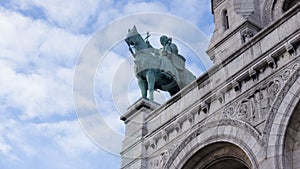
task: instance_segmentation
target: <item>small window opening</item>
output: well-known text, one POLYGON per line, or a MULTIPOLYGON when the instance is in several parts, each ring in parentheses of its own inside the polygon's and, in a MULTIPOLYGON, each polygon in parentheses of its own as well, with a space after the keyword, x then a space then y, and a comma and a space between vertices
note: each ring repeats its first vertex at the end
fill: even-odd
POLYGON ((229 23, 228 14, 227 10, 224 10, 222 16, 223 14, 222 18, 223 16, 223 26, 225 32, 228 28, 229 30, 229 23))

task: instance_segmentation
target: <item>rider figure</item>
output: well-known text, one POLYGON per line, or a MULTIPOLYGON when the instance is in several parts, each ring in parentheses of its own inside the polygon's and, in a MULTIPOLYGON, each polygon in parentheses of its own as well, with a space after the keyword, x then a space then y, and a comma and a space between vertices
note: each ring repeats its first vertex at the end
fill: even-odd
POLYGON ((171 54, 172 54, 172 53, 177 55, 178 54, 178 50, 177 46, 173 43, 172 42, 172 38, 168 38, 168 37, 164 35, 160 37, 160 42, 163 47, 162 50, 162 55, 171 54))
POLYGON ((176 69, 172 63, 172 54, 178 55, 178 49, 176 45, 172 43, 172 39, 167 37, 167 36, 164 35, 160 37, 160 42, 163 47, 161 50, 160 56, 163 56, 161 57, 162 63, 161 61, 161 66, 163 70, 160 74, 164 77, 168 79, 175 78, 175 80, 179 80, 179 77, 176 69))

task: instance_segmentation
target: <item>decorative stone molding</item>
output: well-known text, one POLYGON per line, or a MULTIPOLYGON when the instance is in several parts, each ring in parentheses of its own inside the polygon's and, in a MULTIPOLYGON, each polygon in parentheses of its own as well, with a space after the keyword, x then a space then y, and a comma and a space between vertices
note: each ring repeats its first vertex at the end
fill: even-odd
POLYGON ((248 42, 255 34, 255 31, 248 27, 245 28, 245 29, 241 31, 242 43, 248 42))
MULTIPOLYGON (((266 122, 263 133, 264 134, 263 139, 266 143, 269 139, 270 133, 273 123, 275 117, 282 102, 284 102, 284 98, 288 92, 290 88, 296 81, 300 76, 300 71, 299 62, 300 64, 299 58, 297 62, 292 64, 288 69, 291 71, 288 78, 286 77, 283 79, 287 79, 279 84, 278 83, 281 81, 277 81, 277 83, 278 84, 273 87, 276 89, 276 98, 273 103, 271 108, 269 111, 268 116, 266 120, 266 122)), ((285 74, 287 75, 286 69, 283 74, 279 75, 278 76, 282 78, 284 73, 285 74)), ((274 94, 275 94, 275 92, 271 92, 274 94)))
POLYGON ((233 104, 230 106, 224 109, 224 113, 225 117, 230 118, 237 119, 248 123, 254 125, 262 120, 258 119, 258 118, 262 116, 262 115, 259 114, 258 110, 254 110, 258 108, 256 107, 254 98, 249 98, 251 99, 244 99, 235 104, 233 104))
POLYGON ((237 80, 233 80, 235 81, 232 81, 232 87, 233 87, 235 91, 240 91, 241 87, 240 84, 237 80))
POLYGON ((296 51, 293 45, 294 44, 292 44, 289 42, 287 42, 285 48, 287 49, 285 50, 289 52, 291 56, 294 56, 296 53, 296 51))
MULTIPOLYGON (((199 136, 204 132, 209 129, 211 129, 218 126, 231 126, 235 127, 240 128, 244 131, 248 133, 252 136, 254 137, 258 144, 262 147, 264 146, 264 143, 260 141, 260 137, 259 134, 254 128, 247 124, 236 120, 230 119, 223 119, 225 120, 216 121, 203 125, 199 125, 199 127, 190 134, 177 146, 175 150, 170 156, 164 168, 167 169, 169 169, 175 159, 183 149, 189 145, 191 141, 195 139, 199 136)), ((216 135, 218 134, 214 133, 211 137, 208 138, 213 139, 219 138, 221 137, 216 135)), ((234 138, 234 140, 237 140, 237 138, 234 138)), ((240 142, 241 144, 241 141, 237 141, 240 142)), ((251 154, 250 152, 247 153, 251 154)), ((190 154, 187 152, 186 152, 186 153, 190 154)))
POLYGON ((160 156, 160 167, 163 168, 166 164, 167 161, 169 157, 169 152, 167 151, 163 151, 160 156))
POLYGON ((254 80, 255 80, 259 77, 257 75, 257 71, 252 67, 251 67, 248 72, 250 77, 254 80))
POLYGON ((167 131, 165 130, 163 130, 162 133, 162 137, 166 143, 167 142, 169 141, 169 135, 167 131))
POLYGON ((194 123, 194 115, 193 114, 189 114, 187 118, 190 123, 190 125, 193 125, 194 123))
POLYGON ((245 122, 253 126, 255 126, 266 120, 272 105, 279 92, 281 91, 286 82, 292 75, 296 68, 299 67, 300 61, 298 61, 274 75, 268 81, 257 86, 253 89, 248 92, 243 94, 240 99, 236 99, 236 100, 225 107, 223 113, 225 117, 240 120, 245 122))
POLYGON ((155 158, 151 160, 150 161, 149 163, 151 168, 155 169, 159 169, 160 167, 160 163, 159 158, 155 158))
POLYGON ((205 114, 208 113, 209 109, 209 105, 205 102, 201 102, 203 103, 200 103, 201 111, 203 111, 205 114))
POLYGON ((268 55, 266 58, 266 61, 268 65, 272 68, 277 68, 277 65, 274 58, 273 59, 272 55, 268 55))
POLYGON ((269 82, 268 86, 268 90, 267 91, 269 95, 271 98, 275 98, 281 88, 281 84, 282 85, 280 81, 281 80, 274 79, 276 80, 274 80, 270 82, 269 82))
POLYGON ((152 149, 156 149, 157 148, 157 144, 155 139, 152 139, 150 142, 150 146, 152 149))
POLYGON ((268 66, 274 69, 276 68, 277 70, 278 66, 278 61, 282 56, 286 55, 287 52, 294 56, 296 55, 298 50, 300 54, 300 45, 296 47, 295 48, 295 44, 299 44, 300 36, 300 34, 298 39, 298 36, 294 38, 287 43, 282 45, 278 47, 271 53, 266 56, 255 64, 246 71, 241 72, 231 83, 231 86, 228 88, 233 88, 236 92, 241 91, 242 86, 240 86, 248 81, 249 81, 249 77, 253 79, 254 80, 259 80, 258 78, 260 74, 264 72, 264 71, 268 66))
POLYGON ((154 135, 153 139, 155 140, 159 140, 162 136, 162 132, 157 133, 156 135, 154 135))
POLYGON ((221 91, 217 92, 217 95, 216 93, 218 101, 222 104, 223 103, 225 102, 225 96, 224 92, 220 90, 221 91))
POLYGON ((174 128, 178 134, 179 133, 182 131, 182 126, 180 122, 178 120, 175 124, 174 128))
POLYGON ((165 127, 164 131, 168 132, 174 130, 175 128, 175 123, 173 123, 169 124, 169 125, 165 127))
POLYGON ((185 115, 180 116, 177 121, 177 123, 182 124, 187 118, 188 114, 183 114, 185 115))

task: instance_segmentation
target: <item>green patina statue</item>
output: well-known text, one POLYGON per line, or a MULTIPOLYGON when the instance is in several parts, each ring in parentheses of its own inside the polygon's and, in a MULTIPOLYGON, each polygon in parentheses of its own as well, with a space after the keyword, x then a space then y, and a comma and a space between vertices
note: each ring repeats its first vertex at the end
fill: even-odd
MULTIPOLYGON (((178 53, 178 49, 176 45, 172 43, 172 39, 167 37, 167 36, 164 35, 160 37, 160 41, 163 46, 162 51, 171 54, 173 53, 177 55, 178 53)), ((164 55, 166 55, 165 53, 164 55)))
POLYGON ((128 30, 127 38, 125 40, 129 47, 129 49, 132 54, 134 58, 135 68, 134 68, 136 76, 138 80, 138 84, 141 90, 142 97, 147 99, 147 91, 149 91, 149 100, 153 100, 153 92, 158 89, 164 91, 168 91, 172 97, 174 95, 181 89, 197 78, 189 71, 185 67, 185 58, 178 53, 178 49, 176 45, 172 43, 172 39, 164 35, 160 37, 160 41, 163 47, 161 49, 157 49, 153 48, 148 40, 150 36, 147 32, 147 36, 144 40, 137 30, 135 26, 133 28, 128 30))

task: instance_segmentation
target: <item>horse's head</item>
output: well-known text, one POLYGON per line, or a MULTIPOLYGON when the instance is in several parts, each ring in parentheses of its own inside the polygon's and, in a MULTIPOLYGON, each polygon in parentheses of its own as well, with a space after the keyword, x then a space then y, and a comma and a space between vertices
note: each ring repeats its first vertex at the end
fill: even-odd
POLYGON ((136 51, 148 48, 148 46, 142 37, 137 31, 136 27, 134 26, 133 28, 128 30, 128 32, 127 36, 125 40, 129 47, 131 47, 132 46, 136 51))

